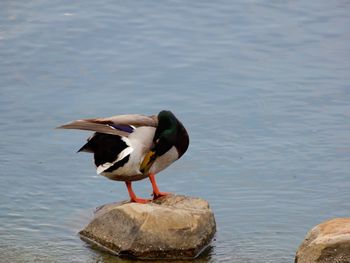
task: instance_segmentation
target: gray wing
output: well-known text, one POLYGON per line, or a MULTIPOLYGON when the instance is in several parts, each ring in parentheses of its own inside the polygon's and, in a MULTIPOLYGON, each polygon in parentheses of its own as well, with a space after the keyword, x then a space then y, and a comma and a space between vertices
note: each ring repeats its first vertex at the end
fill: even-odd
POLYGON ((131 114, 127 115, 118 115, 105 118, 89 119, 86 120, 94 121, 99 123, 103 123, 119 125, 131 125, 137 127, 142 126, 146 126, 157 127, 158 123, 157 115, 156 117, 155 115, 149 116, 138 114, 131 114))
POLYGON ((70 122, 56 128, 61 129, 73 129, 86 130, 98 132, 108 134, 121 136, 126 137, 131 133, 122 129, 118 129, 118 126, 133 126, 137 127, 142 126, 146 126, 157 127, 158 121, 155 115, 150 116, 135 114, 131 114, 129 115, 119 115, 105 118, 83 119, 70 122))

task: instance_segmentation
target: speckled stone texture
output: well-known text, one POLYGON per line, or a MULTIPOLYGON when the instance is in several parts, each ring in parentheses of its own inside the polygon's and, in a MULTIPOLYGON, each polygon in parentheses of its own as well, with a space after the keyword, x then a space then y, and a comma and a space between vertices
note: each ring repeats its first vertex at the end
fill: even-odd
POLYGON ((80 233, 81 238, 87 242, 113 254, 121 256, 127 256, 145 259, 178 259, 195 258, 208 246, 216 231, 216 225, 214 215, 207 201, 197 198, 175 195, 170 195, 147 204, 132 203, 128 202, 113 204, 107 204, 97 210, 93 219, 80 233))
POLYGON ((295 263, 350 263, 350 218, 336 218, 320 224, 311 229, 300 246, 296 254, 295 263))

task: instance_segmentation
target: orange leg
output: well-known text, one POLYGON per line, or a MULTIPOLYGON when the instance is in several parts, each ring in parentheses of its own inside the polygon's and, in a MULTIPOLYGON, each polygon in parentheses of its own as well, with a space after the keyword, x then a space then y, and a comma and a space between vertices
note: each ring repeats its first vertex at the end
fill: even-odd
POLYGON ((133 202, 140 203, 144 204, 149 202, 152 200, 146 199, 138 198, 132 189, 132 187, 131 182, 126 181, 126 183, 125 181, 128 191, 129 195, 131 200, 129 201, 133 202))
POLYGON ((171 193, 164 192, 160 192, 158 187, 156 183, 155 176, 155 174, 151 173, 149 174, 149 178, 152 184, 153 192, 153 198, 154 200, 159 198, 163 196, 169 195, 171 193))

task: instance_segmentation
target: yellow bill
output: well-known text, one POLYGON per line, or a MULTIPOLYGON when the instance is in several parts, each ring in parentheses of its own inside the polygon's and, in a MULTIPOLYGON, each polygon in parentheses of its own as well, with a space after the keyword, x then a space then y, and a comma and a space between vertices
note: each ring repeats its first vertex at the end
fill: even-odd
POLYGON ((145 156, 140 166, 140 171, 143 173, 147 173, 151 167, 154 162, 156 158, 155 152, 153 151, 149 151, 145 156))

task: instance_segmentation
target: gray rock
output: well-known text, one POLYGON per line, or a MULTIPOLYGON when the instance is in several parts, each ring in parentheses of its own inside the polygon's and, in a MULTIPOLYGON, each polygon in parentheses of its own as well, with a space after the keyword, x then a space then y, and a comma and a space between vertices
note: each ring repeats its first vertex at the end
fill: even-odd
POLYGON ((311 229, 300 246, 296 254, 295 263, 350 263, 350 218, 336 218, 320 224, 311 229))
POLYGON ((93 244, 102 249, 116 255, 123 256, 129 256, 144 259, 178 259, 195 258, 208 246, 216 231, 216 226, 214 216, 207 201, 197 198, 174 195, 170 195, 147 204, 142 204, 126 202, 106 205, 96 211, 95 216, 92 220, 80 233, 81 238, 89 243, 93 244))

